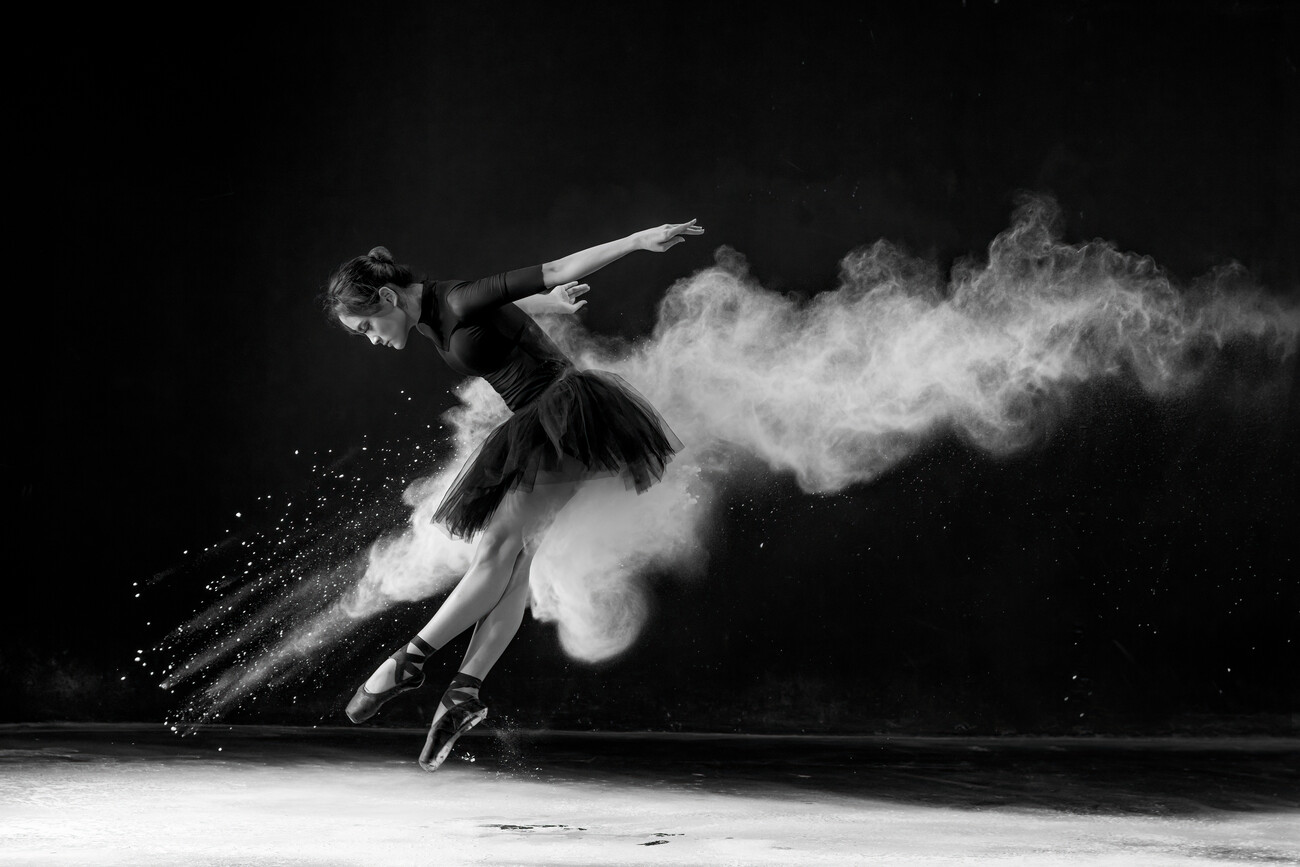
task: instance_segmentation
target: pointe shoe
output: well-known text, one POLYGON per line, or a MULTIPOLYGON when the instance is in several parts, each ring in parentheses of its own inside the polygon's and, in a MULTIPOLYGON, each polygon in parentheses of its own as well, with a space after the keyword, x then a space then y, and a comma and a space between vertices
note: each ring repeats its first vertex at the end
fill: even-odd
POLYGON ((457 686, 472 686, 477 689, 482 683, 479 679, 459 674, 452 681, 441 702, 447 708, 444 714, 432 724, 419 760, 420 767, 429 772, 436 771, 449 755, 457 739, 487 717, 488 709, 477 696, 458 699, 456 692, 457 686))
MULTIPOLYGON (((406 650, 406 644, 392 654, 389 658, 395 661, 395 683, 393 687, 377 693, 367 690, 364 683, 358 688, 346 709, 346 714, 353 723, 361 723, 373 717, 384 703, 402 693, 416 689, 422 686, 425 680, 424 672, 417 668, 416 656, 406 650)), ((435 650, 417 635, 409 642, 425 653, 424 660, 428 659, 435 650)))

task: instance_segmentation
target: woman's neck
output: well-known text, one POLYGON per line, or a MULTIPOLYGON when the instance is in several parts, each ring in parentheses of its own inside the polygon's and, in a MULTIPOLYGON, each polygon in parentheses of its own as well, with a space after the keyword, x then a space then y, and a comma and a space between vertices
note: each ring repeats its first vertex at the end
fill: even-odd
POLYGON ((417 282, 404 287, 399 290, 403 310, 408 314, 408 331, 414 328, 419 322, 424 312, 422 308, 423 300, 423 284, 417 282))

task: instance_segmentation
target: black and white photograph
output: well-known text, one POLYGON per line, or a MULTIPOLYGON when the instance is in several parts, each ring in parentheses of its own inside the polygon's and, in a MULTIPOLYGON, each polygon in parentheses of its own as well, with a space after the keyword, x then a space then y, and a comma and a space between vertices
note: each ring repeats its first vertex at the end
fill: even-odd
POLYGON ((852 4, 327 3, 30 9, 11 26, 10 190, 13 378, 5 455, 8 598, 0 641, 0 865, 249 865, 1221 865, 1300 862, 1300 3, 1283 0, 892 0, 852 4))

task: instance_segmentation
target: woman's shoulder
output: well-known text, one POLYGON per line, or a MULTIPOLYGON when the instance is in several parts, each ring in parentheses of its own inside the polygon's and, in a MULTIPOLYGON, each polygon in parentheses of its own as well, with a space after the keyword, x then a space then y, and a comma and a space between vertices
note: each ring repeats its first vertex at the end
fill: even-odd
POLYGON ((448 280, 434 281, 434 291, 440 313, 446 319, 469 322, 491 320, 501 313, 503 301, 501 283, 502 278, 499 276, 474 280, 448 280))
POLYGON ((456 290, 466 285, 467 281, 461 280, 434 280, 429 283, 431 287, 431 294, 438 315, 443 321, 460 318, 462 305, 456 303, 456 290))

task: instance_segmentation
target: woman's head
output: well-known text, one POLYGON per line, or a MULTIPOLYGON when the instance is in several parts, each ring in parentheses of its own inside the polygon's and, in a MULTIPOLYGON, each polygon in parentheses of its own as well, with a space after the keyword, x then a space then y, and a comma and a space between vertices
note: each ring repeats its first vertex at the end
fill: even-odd
POLYGON ((411 270, 406 266, 394 262, 389 251, 383 247, 375 247, 368 254, 356 257, 341 265, 331 276, 321 301, 327 312, 347 331, 367 337, 374 344, 399 349, 404 347, 409 330, 419 318, 418 303, 413 312, 403 290, 416 282, 411 270))

